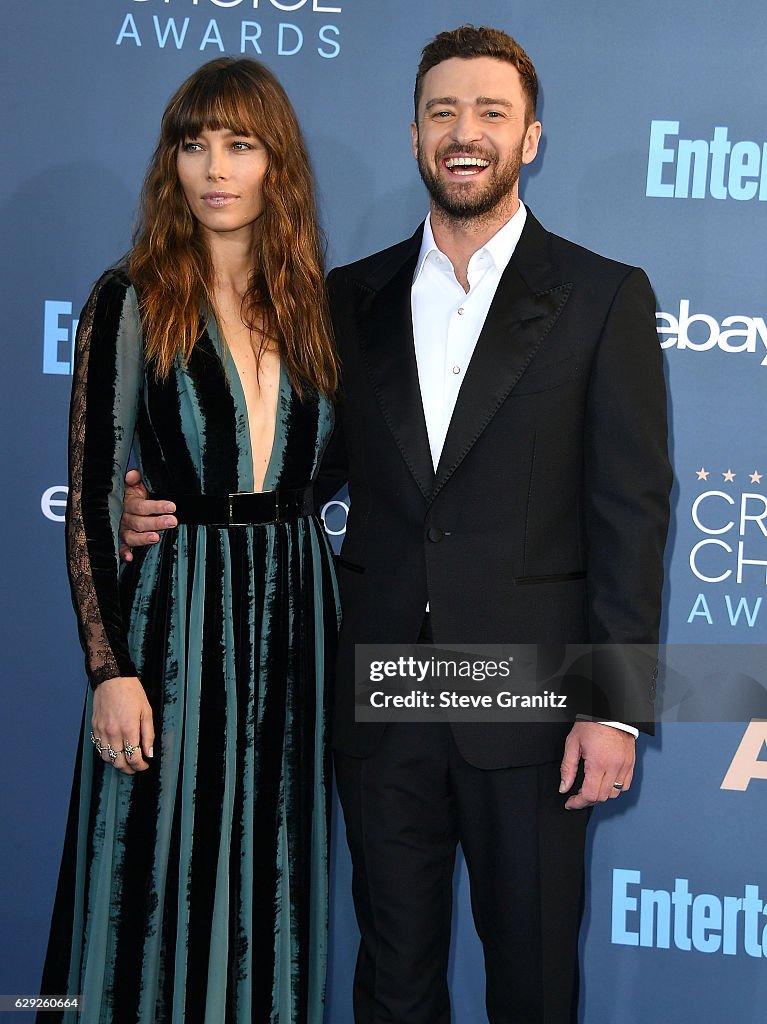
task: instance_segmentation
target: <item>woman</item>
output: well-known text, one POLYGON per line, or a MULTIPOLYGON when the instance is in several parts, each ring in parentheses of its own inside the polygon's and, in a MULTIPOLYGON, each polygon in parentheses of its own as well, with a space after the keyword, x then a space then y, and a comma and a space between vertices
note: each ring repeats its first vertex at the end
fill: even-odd
POLYGON ((89 1022, 321 1022, 326 954, 328 762, 325 740, 325 671, 332 662, 338 615, 330 550, 313 511, 311 484, 331 428, 337 369, 331 343, 309 163, 293 109, 274 75, 254 61, 221 58, 198 69, 170 100, 144 186, 142 221, 125 267, 108 271, 96 285, 79 323, 70 425, 70 490, 67 541, 70 578, 90 682, 83 752, 78 766, 42 991, 83 995, 81 1019, 89 1022), (180 526, 117 572, 116 549, 122 482, 132 446, 147 486, 176 502, 180 526))

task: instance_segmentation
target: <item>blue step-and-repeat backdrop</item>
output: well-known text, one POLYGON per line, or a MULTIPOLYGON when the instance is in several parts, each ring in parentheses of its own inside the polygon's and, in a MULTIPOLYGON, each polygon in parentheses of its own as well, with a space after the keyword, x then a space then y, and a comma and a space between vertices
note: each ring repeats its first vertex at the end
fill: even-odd
MULTIPOLYGON (((0 12, 5 163, 2 375, 2 621, 4 625, 0 886, 0 994, 36 992, 57 871, 85 683, 64 567, 62 522, 66 492, 66 424, 73 337, 79 310, 95 277, 129 247, 137 195, 166 100, 181 80, 202 62, 224 53, 256 55, 279 74, 299 112, 314 159, 330 265, 351 260, 409 235, 427 208, 410 150, 411 88, 421 46, 436 33, 467 21, 500 26, 519 38, 537 64, 542 83, 543 146, 521 192, 544 225, 599 252, 646 268, 657 292, 659 337, 669 380, 674 486, 664 640, 688 647, 688 678, 724 700, 764 674, 767 628, 767 354, 765 232, 767 222, 766 7, 761 0, 724 4, 547 0, 523 5, 501 0, 89 0, 25 0, 0 12)), ((582 1019, 590 1024, 746 1024, 767 1021, 767 721, 667 723, 643 747, 638 783, 627 796, 596 812, 589 847, 589 897, 582 939, 584 971, 582 1019)), ((349 893, 349 868, 340 821, 334 837, 331 969, 328 1024, 349 1024, 351 976, 356 937, 349 893)), ((456 1024, 484 1021, 481 954, 471 923, 465 871, 458 870, 452 977, 456 1024)), ((326 526, 340 538, 347 510, 340 499, 327 509, 326 526)))

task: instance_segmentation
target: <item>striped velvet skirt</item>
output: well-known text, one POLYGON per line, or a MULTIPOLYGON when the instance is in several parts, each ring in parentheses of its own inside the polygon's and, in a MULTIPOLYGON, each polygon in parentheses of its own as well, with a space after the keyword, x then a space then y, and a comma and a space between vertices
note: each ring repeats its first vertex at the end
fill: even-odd
MULTIPOLYGON (((337 597, 328 544, 316 519, 306 518, 297 522, 229 528, 182 526, 122 569, 121 590, 133 657, 153 709, 156 737, 151 768, 131 777, 96 759, 89 738, 92 695, 87 700, 42 993, 82 995, 82 1011, 57 1018, 88 1024, 321 1024, 326 957, 329 764, 325 733, 325 674, 332 666, 338 622, 337 597)), ((58 1015, 46 1012, 40 1021, 51 1024, 58 1015)))

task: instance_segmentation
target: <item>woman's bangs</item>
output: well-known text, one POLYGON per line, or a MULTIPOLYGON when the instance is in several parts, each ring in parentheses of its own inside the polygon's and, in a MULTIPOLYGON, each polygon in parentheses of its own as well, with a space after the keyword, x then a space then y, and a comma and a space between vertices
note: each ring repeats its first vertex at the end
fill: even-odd
POLYGON ((203 131, 229 130, 237 134, 258 135, 254 108, 259 106, 252 82, 246 93, 242 83, 235 80, 229 75, 214 75, 209 80, 199 82, 190 90, 178 106, 170 129, 175 142, 197 137, 203 131))

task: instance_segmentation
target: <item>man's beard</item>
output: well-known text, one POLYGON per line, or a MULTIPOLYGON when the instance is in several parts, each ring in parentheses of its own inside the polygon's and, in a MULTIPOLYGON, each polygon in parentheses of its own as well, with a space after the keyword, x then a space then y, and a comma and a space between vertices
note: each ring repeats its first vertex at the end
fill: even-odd
POLYGON ((454 145, 436 155, 436 166, 441 166, 443 160, 452 153, 489 159, 490 164, 485 173, 490 173, 490 179, 478 190, 470 178, 464 187, 463 182, 449 183, 439 176, 433 166, 427 164, 418 148, 418 166, 421 177, 428 190, 434 204, 451 219, 466 221, 480 219, 493 211, 512 194, 518 181, 522 163, 523 147, 521 143, 502 166, 476 147, 468 146, 459 148, 454 145))

